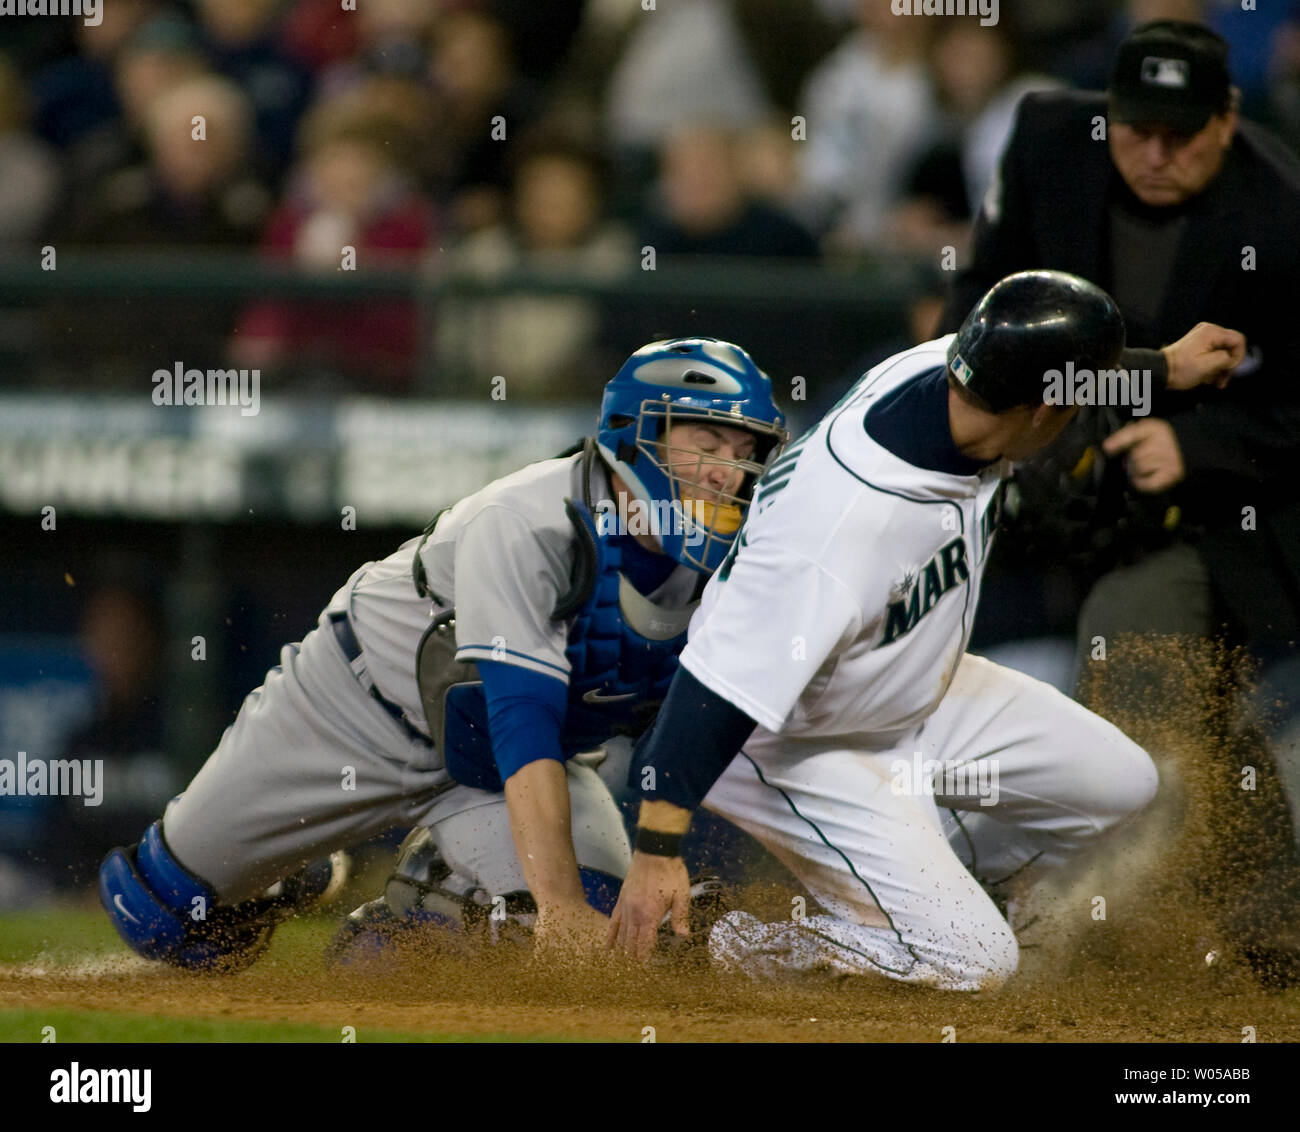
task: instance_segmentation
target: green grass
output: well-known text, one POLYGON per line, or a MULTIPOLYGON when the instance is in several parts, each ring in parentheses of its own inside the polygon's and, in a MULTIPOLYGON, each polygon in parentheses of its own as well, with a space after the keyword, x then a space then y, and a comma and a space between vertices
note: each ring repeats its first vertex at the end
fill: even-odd
MULTIPOLYGON (((117 955, 126 956, 131 953, 120 940, 105 914, 96 907, 63 907, 0 915, 0 964, 26 963, 38 959, 52 963, 79 961, 117 955)), ((318 961, 337 924, 337 919, 305 918, 284 923, 278 927, 266 957, 297 964, 318 961)))
MULTIPOLYGON (((41 1042, 45 1038, 44 1028, 53 1026, 58 1043, 341 1043, 342 1035, 340 1028, 288 1022, 229 1021, 206 1019, 157 1017, 126 1013, 56 1008, 0 1010, 0 1042, 41 1042)), ((523 1039, 509 1035, 465 1035, 449 1033, 410 1033, 358 1027, 354 1036, 358 1043, 422 1043, 550 1041, 544 1038, 523 1039)))
POLYGON ((81 908, 55 908, 41 911, 0 914, 0 963, 12 964, 30 962, 40 956, 56 960, 82 959, 127 953, 106 915, 97 909, 81 908))

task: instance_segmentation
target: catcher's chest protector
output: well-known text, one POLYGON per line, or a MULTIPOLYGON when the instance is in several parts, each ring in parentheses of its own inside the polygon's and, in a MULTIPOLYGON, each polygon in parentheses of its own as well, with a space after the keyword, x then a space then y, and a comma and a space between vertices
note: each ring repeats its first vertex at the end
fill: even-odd
MULTIPOLYGON (((686 640, 687 627, 698 601, 679 609, 663 609, 641 595, 621 573, 622 553, 610 536, 601 534, 586 503, 569 500, 565 505, 575 529, 576 555, 573 586, 551 613, 557 620, 572 617, 566 656, 571 666, 566 717, 560 740, 566 756, 593 749, 618 734, 637 735, 647 727, 667 691, 686 640)), ((475 664, 456 660, 454 609, 437 614, 421 639, 417 661, 417 679, 431 739, 442 754, 449 773, 458 781, 481 789, 500 790, 488 729, 486 700, 475 664)))
POLYGON ((621 572, 622 550, 610 536, 600 534, 588 506, 569 500, 567 510, 578 534, 579 554, 592 556, 590 588, 573 619, 566 653, 571 669, 564 741, 566 751, 578 752, 602 743, 615 734, 637 735, 646 728, 665 696, 685 644, 688 624, 698 602, 692 602, 680 609, 663 609, 639 593, 621 572))

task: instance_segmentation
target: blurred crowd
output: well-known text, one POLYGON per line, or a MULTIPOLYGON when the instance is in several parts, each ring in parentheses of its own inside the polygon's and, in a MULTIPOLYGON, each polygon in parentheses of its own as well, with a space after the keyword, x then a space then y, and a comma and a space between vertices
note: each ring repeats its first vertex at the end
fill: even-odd
MULTIPOLYGON (((971 17, 896 16, 886 0, 420 0, 111 0, 96 27, 74 18, 7 18, 0 48, 0 255, 34 256, 38 248, 255 249, 268 260, 323 272, 409 266, 491 279, 521 269, 613 277, 636 268, 647 245, 658 258, 748 256, 859 261, 905 255, 936 264, 944 246, 962 251, 1023 92, 1059 84, 1102 89, 1117 42, 1133 23, 1164 16, 1203 18, 1228 38, 1246 113, 1300 142, 1300 2, 1280 0, 1247 12, 1236 0, 1002 0, 995 26, 971 17)), ((177 349, 222 351, 207 364, 333 369, 361 387, 395 392, 409 386, 422 351, 483 373, 515 373, 521 392, 551 395, 587 390, 628 344, 601 351, 600 308, 570 295, 515 293, 491 302, 450 302, 432 318, 395 299, 353 304, 265 301, 212 307, 203 326, 180 317, 177 349)), ((102 327, 114 322, 120 340, 140 329, 102 311, 72 333, 108 367, 102 327)))

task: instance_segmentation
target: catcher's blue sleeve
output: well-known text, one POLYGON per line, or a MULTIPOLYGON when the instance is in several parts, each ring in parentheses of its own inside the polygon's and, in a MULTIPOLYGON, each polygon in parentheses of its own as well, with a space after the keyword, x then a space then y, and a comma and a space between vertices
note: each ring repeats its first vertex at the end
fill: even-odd
POLYGON ((561 733, 567 707, 567 687, 563 681, 520 666, 497 661, 479 660, 477 665, 488 707, 488 726, 494 758, 503 783, 527 763, 545 758, 564 761, 561 745, 561 733))
POLYGON ((646 801, 667 801, 687 809, 695 809, 743 746, 756 726, 756 720, 704 685, 684 667, 678 667, 655 723, 636 746, 629 776, 629 785, 646 801), (645 768, 653 768, 654 775, 645 775, 645 768))

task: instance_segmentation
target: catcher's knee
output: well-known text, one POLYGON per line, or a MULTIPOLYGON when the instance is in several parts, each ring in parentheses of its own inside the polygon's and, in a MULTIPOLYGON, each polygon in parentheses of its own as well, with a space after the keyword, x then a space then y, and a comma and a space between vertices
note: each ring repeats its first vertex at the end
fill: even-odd
MULTIPOLYGON (((498 919, 505 915, 527 917, 529 925, 537 907, 527 890, 492 893, 479 880, 454 869, 444 856, 431 827, 416 827, 403 843, 394 872, 386 886, 385 897, 390 908, 398 915, 429 919, 444 926, 461 928, 478 926, 483 917, 495 913, 498 919)), ((621 878, 597 869, 580 865, 579 872, 585 898, 593 908, 607 914, 613 911, 621 886, 621 878)))

